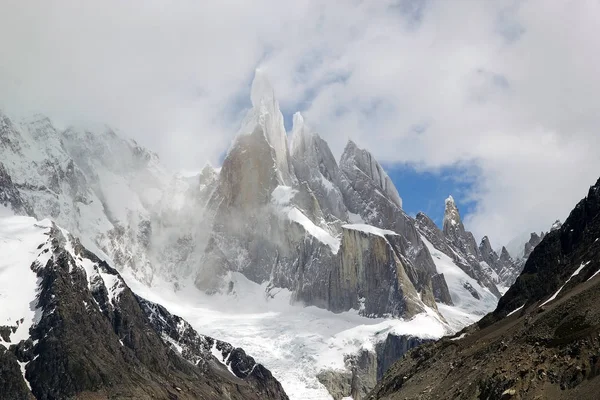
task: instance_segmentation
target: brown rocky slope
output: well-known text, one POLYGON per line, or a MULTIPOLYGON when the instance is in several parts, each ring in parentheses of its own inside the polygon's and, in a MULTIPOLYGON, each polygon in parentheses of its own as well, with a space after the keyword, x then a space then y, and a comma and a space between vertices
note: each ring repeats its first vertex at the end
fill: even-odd
POLYGON ((369 399, 596 399, 600 390, 600 309, 600 263, 600 179, 589 191, 588 196, 577 205, 561 228, 548 234, 534 250, 516 282, 500 301, 496 310, 476 324, 464 329, 452 338, 445 338, 435 343, 422 346, 410 352, 392 367, 369 395, 369 399))

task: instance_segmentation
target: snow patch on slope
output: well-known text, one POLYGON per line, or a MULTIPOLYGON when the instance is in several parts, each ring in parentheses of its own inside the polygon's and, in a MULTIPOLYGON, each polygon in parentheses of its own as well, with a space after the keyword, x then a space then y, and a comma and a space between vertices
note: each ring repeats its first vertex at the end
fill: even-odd
POLYGON ((35 272, 30 268, 36 260, 44 266, 51 254, 46 247, 41 248, 37 247, 47 242, 51 224, 49 220, 37 222, 34 218, 18 216, 13 216, 0 219, 0 325, 16 327, 16 331, 11 334, 9 342, 4 342, 0 337, 0 343, 7 345, 17 343, 30 337, 28 330, 39 321, 41 314, 37 308, 38 278, 35 272))
POLYGON ((590 261, 581 264, 573 273, 561 287, 547 300, 538 307, 541 307, 556 299, 556 298, 565 286, 569 283, 571 279, 580 273, 582 269, 590 263, 590 261))
POLYGON ((494 310, 497 304, 497 298, 486 288, 480 286, 478 282, 466 274, 461 268, 456 265, 450 257, 436 249, 422 234, 421 238, 431 254, 438 273, 442 273, 447 283, 454 307, 438 305, 440 312, 450 321, 458 317, 460 318, 459 324, 461 324, 466 320, 472 318, 478 320, 485 314, 494 310), (469 286, 477 291, 481 299, 476 299, 465 286, 469 286))
POLYGON ((381 229, 371 225, 365 224, 346 224, 341 227, 351 230, 361 231, 362 232, 375 235, 382 237, 385 237, 385 235, 392 235, 397 236, 398 234, 391 230, 381 229))
POLYGON ((525 305, 524 303, 523 305, 514 310, 507 314, 507 318, 508 317, 516 313, 522 309, 525 305))
POLYGON ((293 197, 297 194, 297 190, 292 188, 292 187, 280 185, 274 189, 271 195, 271 203, 277 207, 285 217, 286 217, 291 221, 298 223, 304 228, 306 232, 331 248, 332 252, 336 255, 339 250, 340 244, 340 240, 334 237, 328 232, 314 223, 301 211, 298 208, 291 204, 293 197))
POLYGON ((303 226, 306 231, 314 237, 323 243, 329 246, 334 254, 337 254, 340 246, 340 240, 334 237, 322 228, 321 228, 316 225, 297 208, 293 207, 288 211, 287 215, 290 220, 298 223, 303 226))
POLYGON ((297 190, 289 186, 279 185, 273 191, 271 195, 271 199, 273 204, 281 206, 285 206, 289 205, 294 197, 298 192, 297 190))

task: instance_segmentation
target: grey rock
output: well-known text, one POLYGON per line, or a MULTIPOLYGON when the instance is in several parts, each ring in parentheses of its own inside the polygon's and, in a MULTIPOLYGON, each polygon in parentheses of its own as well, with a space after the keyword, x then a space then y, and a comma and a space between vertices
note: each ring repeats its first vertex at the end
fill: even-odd
POLYGON ((485 252, 485 258, 481 253, 472 234, 465 230, 461 220, 459 211, 451 195, 446 201, 444 221, 443 225, 444 229, 440 230, 434 222, 424 213, 418 213, 416 217, 416 226, 420 233, 438 250, 450 257, 458 267, 475 280, 482 286, 487 288, 499 298, 500 293, 494 282, 494 272, 485 260, 496 260, 497 257, 489 245, 489 241, 485 239, 483 247, 485 252))
POLYGON ((406 273, 405 266, 388 240, 393 240, 396 235, 382 236, 355 229, 343 227, 341 250, 341 262, 338 267, 332 271, 329 287, 330 295, 330 302, 329 309, 336 312, 348 310, 352 308, 359 309, 363 315, 372 316, 385 315, 410 317, 424 310, 423 303, 420 299, 416 289, 406 273))
POLYGON ((294 117, 294 123, 291 136, 291 155, 295 173, 299 182, 306 182, 318 201, 321 209, 328 222, 348 221, 348 213, 340 188, 340 171, 337 163, 327 143, 316 133, 309 130, 300 114, 296 113, 294 117))
POLYGON ((12 209, 16 214, 25 215, 29 215, 33 213, 33 211, 29 205, 22 198, 19 190, 13 182, 10 175, 2 163, 0 161, 0 205, 12 209))
POLYGON ((429 341, 410 336, 402 335, 388 334, 385 340, 376 344, 374 352, 363 349, 356 354, 348 355, 345 358, 347 369, 343 371, 323 370, 318 375, 319 381, 324 385, 335 400, 340 400, 351 395, 354 400, 366 399, 370 392, 393 364, 400 360, 409 350, 429 341))
POLYGON ((524 244, 523 257, 524 260, 528 259, 531 254, 533 250, 543 239, 546 233, 542 232, 538 235, 536 232, 532 232, 529 241, 524 244))
POLYGON ((452 301, 447 284, 444 278, 443 274, 437 274, 432 277, 431 280, 433 295, 436 301, 442 303, 449 305, 453 305, 453 301, 452 301))

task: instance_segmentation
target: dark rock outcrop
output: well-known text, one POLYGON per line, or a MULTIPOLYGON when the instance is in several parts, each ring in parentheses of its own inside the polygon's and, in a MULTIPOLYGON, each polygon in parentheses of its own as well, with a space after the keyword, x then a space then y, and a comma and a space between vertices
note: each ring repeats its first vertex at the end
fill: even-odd
POLYGON ((30 330, 31 338, 14 345, 0 355, 0 371, 7 378, 0 383, 11 390, 0 392, 0 398, 27 398, 9 396, 21 394, 25 383, 17 362, 25 363, 24 374, 36 399, 93 398, 223 399, 288 399, 281 386, 268 371, 241 350, 220 341, 220 347, 227 347, 232 373, 224 363, 211 362, 214 358, 209 349, 185 352, 172 345, 200 343, 205 339, 194 331, 186 322, 162 309, 159 315, 148 312, 148 302, 134 295, 115 270, 87 250, 75 239, 55 226, 48 231, 48 242, 39 246, 40 256, 51 253, 47 263, 35 261, 31 267, 40 280, 36 306, 41 318, 30 330), (170 338, 178 327, 186 328, 178 330, 180 341, 170 338), (153 318, 161 318, 161 324, 153 318))
POLYGON ((30 400, 34 399, 31 393, 22 377, 22 373, 16 357, 12 352, 7 350, 3 345, 0 345, 0 399, 5 400, 30 400))
POLYGON ((543 233, 542 231, 540 235, 534 232, 530 234, 530 239, 525 243, 523 251, 523 260, 527 260, 531 254, 534 248, 541 242, 545 235, 544 231, 543 233))
POLYGON ((433 294, 436 302, 443 303, 449 305, 454 305, 450 295, 447 283, 444 278, 443 274, 436 274, 431 279, 433 294))
MULTIPOLYGON (((597 240, 600 236, 600 180, 590 188, 587 197, 579 202, 561 227, 548 233, 540 243, 534 249, 527 261, 521 274, 515 283, 500 301, 493 317, 498 318, 525 304, 530 304, 550 296, 569 280, 568 284, 572 287, 585 280, 595 271, 596 263, 599 257, 600 244, 597 240), (571 279, 570 277, 579 267, 588 262, 584 270, 571 279)), ((567 286, 562 290, 566 291, 571 287, 567 286)), ((487 323, 489 318, 481 323, 487 323)))
POLYGON ((3 164, 0 161, 0 205, 13 210, 17 214, 26 215, 34 213, 31 208, 23 199, 17 187, 13 182, 11 177, 3 164))
POLYGON ((276 399, 287 398, 280 384, 264 366, 258 363, 241 348, 235 347, 228 343, 197 333, 188 322, 177 316, 170 313, 163 307, 158 304, 150 302, 136 295, 138 301, 156 332, 176 348, 180 348, 182 357, 205 371, 209 370, 214 364, 215 353, 220 353, 216 364, 218 368, 227 367, 237 377, 254 386, 256 393, 261 395, 261 398, 276 399))

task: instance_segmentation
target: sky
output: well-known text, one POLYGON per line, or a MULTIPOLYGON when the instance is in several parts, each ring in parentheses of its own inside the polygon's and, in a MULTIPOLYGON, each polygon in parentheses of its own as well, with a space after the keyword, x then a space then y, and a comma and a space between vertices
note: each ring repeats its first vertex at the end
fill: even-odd
POLYGON ((287 120, 298 110, 339 156, 349 138, 372 152, 394 179, 409 214, 429 210, 438 222, 443 212, 443 200, 451 193, 457 200, 466 226, 478 237, 488 234, 496 246, 526 231, 547 229, 556 218, 564 219, 600 175, 600 78, 600 1, 502 0, 491 2, 473 0, 287 1, 264 0, 246 1, 146 0, 110 0, 99 2, 3 0, 0 5, 0 107, 11 115, 48 114, 58 125, 107 123, 156 152, 171 169, 199 170, 207 161, 217 164, 233 139, 249 106, 250 83, 257 67, 267 72, 287 120))

